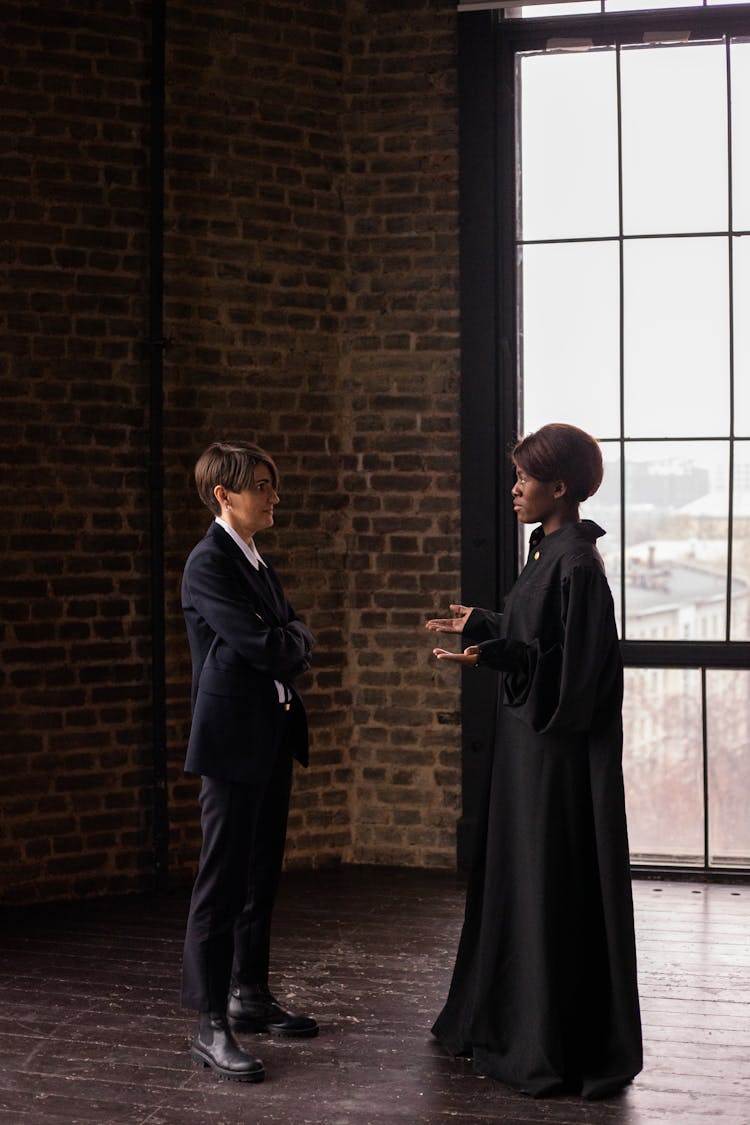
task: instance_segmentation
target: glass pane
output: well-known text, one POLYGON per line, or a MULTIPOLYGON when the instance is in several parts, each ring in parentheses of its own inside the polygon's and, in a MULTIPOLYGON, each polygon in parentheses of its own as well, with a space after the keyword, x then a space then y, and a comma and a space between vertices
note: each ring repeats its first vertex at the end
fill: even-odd
POLYGON ((723 640, 726 635, 726 582, 728 510, 728 442, 658 442, 652 443, 629 443, 626 447, 626 634, 629 639, 665 640, 723 640))
POLYGON ((537 4, 531 5, 527 4, 522 8, 513 8, 508 11, 509 18, 516 18, 519 14, 524 18, 534 18, 569 15, 574 14, 582 14, 601 11, 601 5, 599 0, 581 0, 577 3, 537 4))
POLYGON ((736 442, 734 448, 734 489, 733 514, 732 571, 731 641, 750 641, 750 445, 746 442, 736 442))
POLYGON ((702 720, 700 672, 694 669, 661 669, 629 668, 625 670, 624 723, 624 771, 631 857, 636 862, 703 862, 702 720))
POLYGON ((606 442, 601 445, 604 464, 604 477, 598 492, 581 506, 581 517, 597 522, 607 533, 596 542, 604 561, 608 580, 613 595, 618 633, 621 629, 620 550, 620 443, 606 442))
POLYGON ((734 377, 735 433, 741 436, 750 436, 750 318, 747 313, 750 308, 750 237, 736 237, 732 239, 733 249, 733 267, 734 285, 733 289, 734 323, 734 377))
POLYGON ((723 46, 698 44, 675 47, 625 48, 622 52, 623 221, 625 234, 662 233, 727 230, 727 145, 726 64, 723 46))
POLYGON ((719 865, 747 865, 750 860, 750 815, 748 811, 748 795, 750 788, 750 672, 741 670, 707 670, 707 737, 709 780, 709 844, 710 862, 719 865))
POLYGON ((624 246, 624 307, 625 429, 627 436, 723 436, 729 433, 729 343, 728 254, 726 238, 628 240, 624 246))
POLYGON ((652 3, 647 0, 605 0, 605 11, 655 10, 681 7, 702 6, 702 0, 652 0, 652 3))
POLYGON ((730 48, 731 68, 732 141, 733 202, 733 230, 750 230, 750 43, 733 41, 730 48))
POLYGON ((600 438, 619 436, 619 250, 616 242, 525 246, 522 251, 522 323, 521 356, 523 387, 522 427, 525 433, 551 421, 574 423, 600 438))
POLYGON ((521 56, 520 132, 521 148, 521 229, 524 240, 612 235, 619 233, 617 135, 616 59, 614 50, 571 54, 521 56))

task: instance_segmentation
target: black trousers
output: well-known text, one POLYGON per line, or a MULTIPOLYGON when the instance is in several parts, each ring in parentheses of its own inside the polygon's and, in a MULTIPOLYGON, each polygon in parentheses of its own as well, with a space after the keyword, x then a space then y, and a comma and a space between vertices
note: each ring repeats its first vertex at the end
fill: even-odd
POLYGON ((283 862, 292 774, 292 756, 283 742, 276 752, 272 773, 265 784, 241 784, 203 776, 200 797, 203 842, 189 910, 184 949, 181 998, 183 1006, 201 1011, 225 1012, 231 980, 244 985, 267 985, 269 973, 271 918, 283 862))

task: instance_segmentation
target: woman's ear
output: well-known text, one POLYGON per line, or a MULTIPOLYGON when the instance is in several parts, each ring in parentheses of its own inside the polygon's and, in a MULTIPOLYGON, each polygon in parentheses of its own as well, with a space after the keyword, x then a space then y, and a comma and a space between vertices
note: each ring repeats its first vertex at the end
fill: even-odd
POLYGON ((553 496, 555 499, 559 499, 567 495, 567 484, 563 481, 556 481, 554 487, 553 496))

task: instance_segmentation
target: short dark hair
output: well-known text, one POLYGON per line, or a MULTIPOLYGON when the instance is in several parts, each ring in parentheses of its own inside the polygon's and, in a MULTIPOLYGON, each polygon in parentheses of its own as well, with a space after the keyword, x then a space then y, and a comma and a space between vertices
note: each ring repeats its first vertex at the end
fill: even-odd
POLYGON ((194 473, 198 493, 202 501, 214 515, 219 515, 221 508, 214 494, 214 489, 219 485, 232 492, 240 492, 252 485, 256 468, 260 463, 269 469, 274 489, 278 489, 279 479, 278 470, 271 456, 258 446, 244 441, 220 441, 212 443, 201 455, 196 463, 194 473))
POLYGON ((565 483, 569 497, 580 504, 596 492, 603 478, 603 461, 598 441, 583 430, 569 424, 552 423, 543 426, 518 441, 510 453, 514 463, 531 478, 547 482, 560 480, 565 483))

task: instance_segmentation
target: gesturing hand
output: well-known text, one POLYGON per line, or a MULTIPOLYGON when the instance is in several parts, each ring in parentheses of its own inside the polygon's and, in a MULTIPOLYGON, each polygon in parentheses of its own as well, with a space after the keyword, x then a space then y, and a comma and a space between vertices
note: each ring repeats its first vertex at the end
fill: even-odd
POLYGON ((438 660, 446 660, 466 666, 473 666, 477 664, 479 655, 479 650, 478 646, 470 646, 461 653, 455 653, 439 648, 434 649, 433 653, 438 660))
POLYGON ((473 607, 468 607, 458 604, 451 604, 449 607, 450 611, 456 615, 452 618, 442 619, 432 619, 426 622, 425 626, 427 630, 444 633, 462 633, 466 623, 469 617, 473 611, 473 607))

